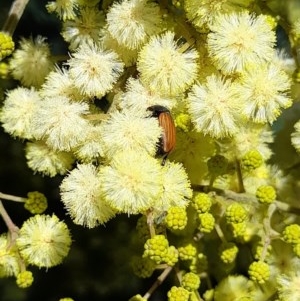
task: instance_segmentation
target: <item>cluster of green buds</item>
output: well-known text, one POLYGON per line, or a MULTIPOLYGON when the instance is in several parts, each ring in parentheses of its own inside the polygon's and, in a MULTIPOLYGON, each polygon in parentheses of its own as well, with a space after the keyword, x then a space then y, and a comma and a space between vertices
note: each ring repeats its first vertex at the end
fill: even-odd
POLYGON ((248 215, 247 211, 242 204, 241 204, 234 202, 227 207, 225 212, 226 222, 230 225, 232 232, 233 237, 236 238, 243 237, 246 233, 248 215))
POLYGON ((299 257, 300 257, 300 225, 298 224, 293 224, 286 226, 282 233, 284 241, 292 245, 294 253, 299 257))
POLYGON ((215 219, 212 213, 209 212, 212 205, 212 201, 211 197, 207 194, 203 193, 196 193, 192 200, 192 205, 195 209, 198 215, 199 225, 199 230, 204 233, 209 233, 214 229, 215 223, 215 219))
POLYGON ((2 60, 6 57, 12 54, 13 50, 14 52, 15 45, 11 36, 3 32, 0 32, 0 61, 2 60))
POLYGON ((243 156, 241 160, 242 168, 246 171, 252 171, 255 169, 259 167, 263 164, 263 158, 261 154, 256 150, 252 150, 250 151, 249 151, 243 156))

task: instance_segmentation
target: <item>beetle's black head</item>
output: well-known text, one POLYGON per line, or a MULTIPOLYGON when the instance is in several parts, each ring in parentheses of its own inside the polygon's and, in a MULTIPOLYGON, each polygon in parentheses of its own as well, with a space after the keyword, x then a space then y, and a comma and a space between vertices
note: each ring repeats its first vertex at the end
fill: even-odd
POLYGON ((169 109, 166 108, 166 107, 159 105, 154 105, 149 107, 146 109, 152 112, 152 116, 154 117, 158 117, 161 113, 170 113, 169 109))

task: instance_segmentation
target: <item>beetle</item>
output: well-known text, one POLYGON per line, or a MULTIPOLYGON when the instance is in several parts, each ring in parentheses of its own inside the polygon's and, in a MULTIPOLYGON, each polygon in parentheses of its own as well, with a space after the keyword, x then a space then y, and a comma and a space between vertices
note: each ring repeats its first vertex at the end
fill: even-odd
POLYGON ((149 107, 146 109, 152 112, 152 117, 154 117, 158 118, 159 125, 162 127, 163 131, 161 138, 160 137, 159 143, 157 149, 157 155, 159 155, 163 157, 162 165, 164 165, 168 155, 174 149, 176 142, 176 131, 174 121, 171 115, 169 110, 165 107, 160 105, 154 105, 149 107))

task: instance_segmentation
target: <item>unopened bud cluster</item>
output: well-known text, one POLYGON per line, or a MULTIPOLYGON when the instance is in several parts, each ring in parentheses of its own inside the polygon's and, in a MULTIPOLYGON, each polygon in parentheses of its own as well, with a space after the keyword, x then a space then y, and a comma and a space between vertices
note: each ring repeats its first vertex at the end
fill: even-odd
POLYGON ((256 192, 256 196, 259 202, 269 204, 273 202, 276 198, 276 193, 275 188, 269 185, 262 185, 264 186, 259 186, 256 192))
POLYGON ((28 198, 27 198, 25 202, 24 207, 33 214, 40 214, 44 212, 47 208, 47 206, 48 206, 46 197, 41 193, 37 192, 29 192, 27 195, 28 198))
POLYGON ((187 216, 186 209, 183 207, 171 207, 168 211, 166 217, 165 216, 165 221, 167 228, 174 230, 182 230, 186 227, 187 221, 187 216))
POLYGON ((269 279, 270 275, 270 269, 269 265, 264 262, 260 261, 254 261, 249 267, 248 274, 249 272, 250 279, 260 284, 263 284, 269 279))
POLYGON ((256 150, 251 150, 244 155, 241 160, 242 166, 246 171, 251 171, 257 168, 262 165, 263 161, 263 159, 260 153, 256 150))
POLYGON ((15 46, 11 36, 8 36, 10 35, 3 33, 5 32, 0 32, 0 61, 7 56, 9 56, 14 50, 14 46, 15 46))
POLYGON ((165 237, 164 235, 156 235, 151 238, 147 240, 144 247, 145 249, 143 255, 144 258, 148 258, 155 262, 156 264, 165 263, 172 266, 173 265, 177 262, 178 258, 178 253, 174 246, 169 246, 169 242, 168 241, 165 237))

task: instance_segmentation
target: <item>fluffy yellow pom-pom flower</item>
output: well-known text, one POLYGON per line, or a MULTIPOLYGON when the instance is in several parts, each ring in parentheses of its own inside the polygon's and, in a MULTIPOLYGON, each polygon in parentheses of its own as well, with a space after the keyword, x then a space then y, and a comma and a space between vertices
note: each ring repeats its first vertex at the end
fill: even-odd
POLYGON ((106 200, 112 208, 128 214, 135 214, 143 212, 152 207, 154 201, 161 196, 163 190, 162 175, 162 171, 159 162, 142 151, 139 152, 128 150, 115 155, 111 162, 111 164, 100 169, 100 179, 102 192, 106 200))
POLYGON ((126 0, 119 2, 114 2, 107 14, 107 28, 113 38, 117 40, 120 45, 130 49, 136 49, 146 41, 149 37, 159 32, 160 30, 159 26, 162 20, 159 7, 155 2, 146 0, 126 0))
POLYGON ((44 81, 49 72, 53 69, 54 65, 51 55, 49 46, 46 42, 46 38, 39 36, 35 40, 22 38, 19 47, 13 53, 12 57, 10 61, 10 66, 12 75, 15 79, 20 81, 23 85, 28 87, 32 86, 36 87, 40 87, 44 81))
POLYGON ((91 164, 80 164, 65 177, 60 186, 61 194, 61 198, 68 212, 71 216, 74 222, 74 223, 85 226, 89 228, 93 228, 106 222, 115 215, 115 211, 107 204, 101 195, 100 184, 100 178, 98 175, 98 170, 91 164))
POLYGON ((33 265, 48 268, 60 264, 65 256, 66 257, 69 251, 71 243, 71 238, 70 233, 65 223, 61 221, 54 215, 51 216, 47 215, 35 215, 24 222, 19 232, 19 235, 16 242, 21 255, 25 261, 33 265))
POLYGON ((93 97, 95 96, 100 98, 112 89, 114 84, 117 80, 123 70, 123 63, 118 59, 118 55, 114 52, 110 50, 106 50, 101 46, 93 44, 82 44, 72 55, 71 59, 67 63, 70 68, 70 76, 74 81, 74 85, 85 95, 89 97, 93 97))
POLYGON ((197 61, 198 55, 196 51, 192 49, 182 52, 174 39, 175 35, 173 32, 168 31, 162 35, 152 37, 148 43, 143 47, 139 54, 137 68, 140 73, 142 83, 150 88, 151 91, 158 91, 159 94, 172 96, 186 91, 196 78, 198 69, 197 61))
POLYGON ((173 206, 185 207, 189 204, 189 200, 192 196, 191 185, 186 172, 182 164, 178 163, 168 162, 162 167, 163 175, 162 184, 163 182, 163 192, 160 199, 156 200, 156 201, 153 207, 155 211, 160 212, 169 210, 173 206))
POLYGON ((266 17, 262 15, 256 16, 245 11, 241 13, 221 14, 215 18, 214 22, 210 25, 211 33, 209 33, 207 41, 209 53, 218 68, 222 70, 224 73, 241 72, 246 66, 251 64, 255 66, 272 59, 274 53, 275 37, 275 33, 268 22, 266 17))

